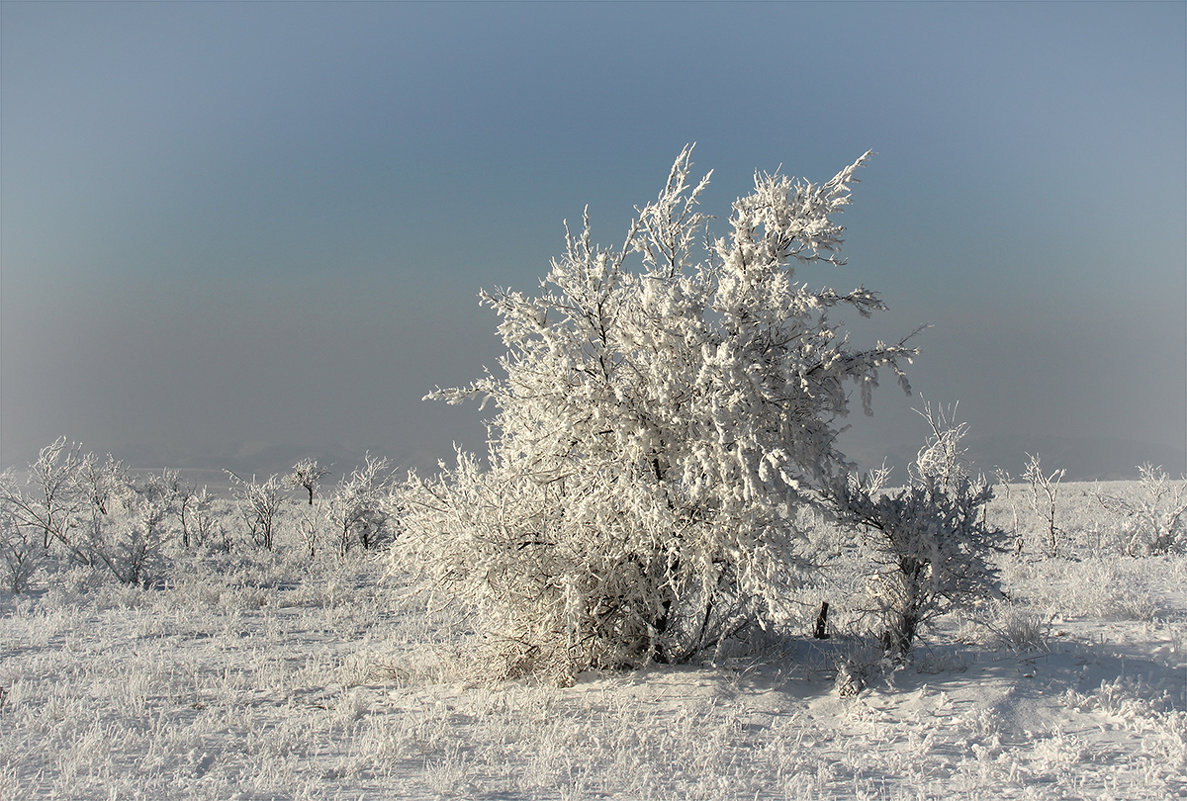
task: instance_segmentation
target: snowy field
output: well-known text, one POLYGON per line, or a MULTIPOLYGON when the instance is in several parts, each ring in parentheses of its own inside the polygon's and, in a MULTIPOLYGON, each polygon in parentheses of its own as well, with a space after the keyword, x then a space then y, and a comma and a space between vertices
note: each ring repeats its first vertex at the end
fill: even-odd
POLYGON ((837 666, 875 661, 859 634, 864 579, 848 551, 822 552, 819 580, 802 591, 803 619, 700 664, 617 673, 585 673, 572 688, 485 681, 463 618, 451 607, 427 610, 372 551, 308 556, 294 524, 301 514, 296 499, 285 509, 273 552, 241 545, 230 552, 177 553, 162 585, 142 590, 78 568, 36 577, 25 594, 0 593, 0 799, 636 799, 1187 799, 1187 555, 1124 556, 1124 523, 1097 499, 1135 491, 1136 484, 1064 484, 1059 497, 1060 556, 1046 554, 1044 522, 1019 500, 1029 487, 999 495, 990 514, 1023 544, 996 556, 1005 596, 930 630, 906 666, 877 673, 855 698, 836 691, 837 666), (819 601, 832 603, 830 640, 810 638, 819 601))

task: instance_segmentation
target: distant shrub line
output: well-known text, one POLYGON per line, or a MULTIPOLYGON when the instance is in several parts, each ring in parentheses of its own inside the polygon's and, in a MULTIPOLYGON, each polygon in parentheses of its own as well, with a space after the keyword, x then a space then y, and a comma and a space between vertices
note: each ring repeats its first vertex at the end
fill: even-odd
POLYGON ((22 482, 12 469, 0 476, 0 568, 5 589, 18 593, 27 590, 38 573, 50 574, 69 567, 88 567, 128 585, 153 586, 167 573, 171 559, 179 554, 247 548, 269 551, 277 546, 277 530, 282 518, 291 525, 309 558, 326 549, 345 556, 353 549, 378 550, 392 541, 397 517, 389 461, 365 454, 363 466, 343 477, 324 501, 313 496, 327 472, 311 460, 301 460, 287 476, 273 475, 262 481, 232 475, 230 510, 218 513, 208 489, 185 483, 176 471, 166 469, 159 474, 137 475, 112 456, 100 457, 63 437, 41 449, 22 482), (288 492, 295 486, 303 490, 309 505, 293 511, 288 492))

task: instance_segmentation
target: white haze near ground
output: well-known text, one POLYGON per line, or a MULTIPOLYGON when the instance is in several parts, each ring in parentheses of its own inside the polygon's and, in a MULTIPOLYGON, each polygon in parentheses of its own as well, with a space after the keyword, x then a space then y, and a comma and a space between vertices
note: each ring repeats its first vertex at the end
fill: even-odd
MULTIPOLYGON (((311 561, 294 531, 309 507, 295 501, 284 509, 278 548, 269 554, 240 543, 231 554, 179 554, 163 585, 151 590, 121 586, 88 571, 37 576, 28 595, 0 594, 0 798, 10 801, 140 798, 302 801, 317 799, 796 799, 1169 799, 1187 795, 1187 555, 1118 557, 1121 522, 1098 502, 1102 494, 1124 498, 1142 490, 1133 483, 1063 484, 1058 509, 1061 557, 1043 554, 1043 521, 1027 508, 1025 486, 1000 487, 990 521, 1022 536, 1022 552, 997 555, 1005 597, 940 621, 905 666, 875 680, 857 697, 841 698, 832 687, 838 661, 863 658, 859 615, 865 592, 862 568, 821 522, 810 538, 824 567, 800 593, 801 619, 788 630, 755 637, 702 663, 625 672, 590 672, 569 688, 486 682, 463 614, 441 598, 428 611, 381 558, 357 550, 346 559, 325 551, 311 561), (832 640, 808 638, 820 599, 831 600, 832 640)), ((233 527, 232 507, 221 501, 215 511, 233 527)))

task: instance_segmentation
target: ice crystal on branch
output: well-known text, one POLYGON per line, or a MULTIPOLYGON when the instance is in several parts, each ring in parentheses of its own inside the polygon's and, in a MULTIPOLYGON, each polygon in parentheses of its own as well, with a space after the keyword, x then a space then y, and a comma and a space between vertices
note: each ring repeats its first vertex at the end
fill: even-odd
POLYGON ((861 287, 847 293, 810 286, 796 270, 838 264, 844 229, 834 217, 848 204, 855 172, 868 153, 823 184, 793 181, 781 175, 756 174, 754 192, 734 202, 727 236, 711 240, 697 204, 709 178, 691 181, 691 146, 679 155, 657 200, 639 209, 620 248, 595 246, 587 213, 580 233, 566 229, 566 252, 554 261, 536 296, 499 288, 480 296, 501 318, 498 330, 506 349, 498 368, 466 388, 439 390, 427 396, 453 403, 475 396, 494 403, 488 468, 462 453, 456 468, 431 479, 411 478, 403 493, 410 557, 434 588, 455 593, 478 608, 485 631, 504 648, 508 668, 568 675, 584 667, 680 661, 746 626, 771 620, 796 579, 795 513, 846 462, 834 444, 854 386, 866 407, 882 367, 906 383, 902 370, 916 351, 903 343, 856 350, 831 317, 840 305, 866 315, 884 308, 875 294, 861 287))

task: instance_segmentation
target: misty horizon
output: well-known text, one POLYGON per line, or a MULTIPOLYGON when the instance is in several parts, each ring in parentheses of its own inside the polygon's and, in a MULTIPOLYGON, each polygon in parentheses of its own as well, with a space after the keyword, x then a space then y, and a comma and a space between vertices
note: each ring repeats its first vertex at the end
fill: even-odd
POLYGON ((1130 476, 1147 460, 1177 476, 1187 470, 1187 57, 1183 4, 951 5, 617 5, 9 4, 1 5, 0 467, 22 467, 59 434, 136 468, 273 473, 306 456, 349 472, 368 451, 424 472, 453 459, 453 444, 483 454, 487 411, 421 401, 432 388, 465 385, 501 355, 494 315, 476 303, 479 289, 501 286, 532 293, 588 203, 596 242, 618 244, 633 208, 652 199, 679 148, 696 141, 696 173, 715 170, 703 207, 717 236, 725 234, 730 201, 749 190, 755 169, 821 181, 872 147, 845 215, 847 266, 802 278, 842 289, 863 285, 879 293, 890 309, 870 320, 847 320, 856 342, 895 341, 925 323, 907 397, 886 376, 867 419, 855 399, 843 450, 865 468, 909 459, 927 430, 912 408, 959 402, 975 464, 1018 473, 1028 452, 1080 479, 1130 476))

